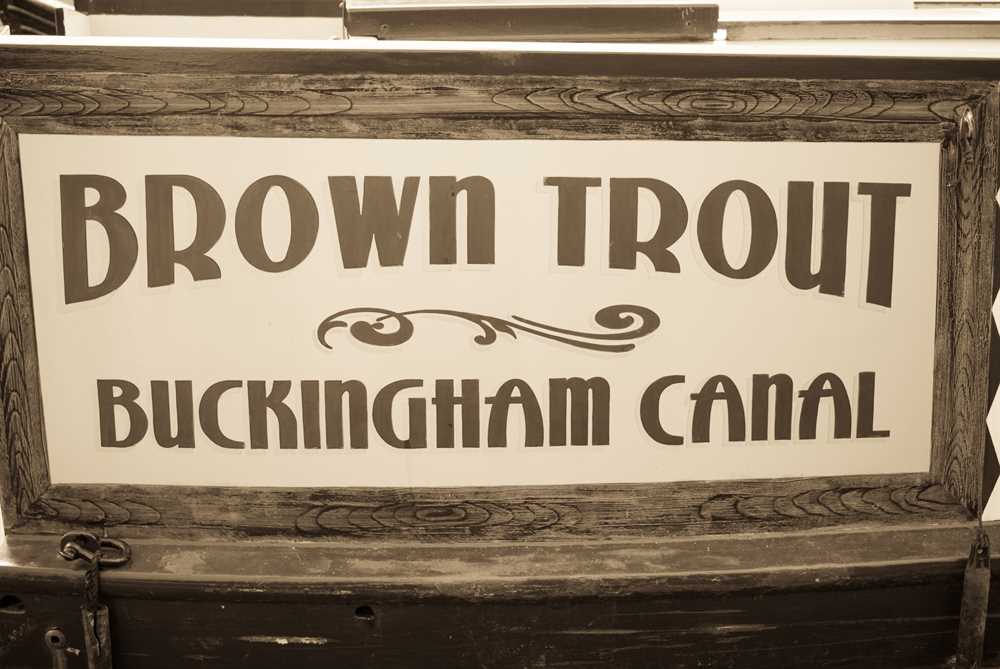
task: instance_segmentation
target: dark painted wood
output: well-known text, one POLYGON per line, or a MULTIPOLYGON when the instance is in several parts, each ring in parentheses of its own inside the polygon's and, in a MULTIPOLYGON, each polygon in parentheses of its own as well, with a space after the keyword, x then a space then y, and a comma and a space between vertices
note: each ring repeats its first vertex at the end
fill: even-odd
MULTIPOLYGON (((102 574, 102 592, 110 605, 116 666, 132 668, 210 666, 491 667, 823 667, 887 669, 948 666, 955 654, 962 570, 974 527, 969 523, 930 531, 917 527, 829 534, 824 532, 671 540, 556 544, 417 545, 404 543, 134 541, 134 564, 102 574)), ((27 611, 22 617, 0 615, 0 650, 6 666, 39 666, 40 634, 51 624, 65 625, 70 644, 79 647, 81 633, 72 623, 82 590, 82 568, 59 561, 53 538, 13 538, 0 553, 0 592, 21 596, 27 611)))
POLYGON ((470 0, 449 3, 416 1, 387 3, 376 0, 348 0, 345 16, 345 26, 350 36, 367 36, 385 40, 490 40, 578 42, 657 42, 711 40, 718 27, 719 6, 707 4, 653 3, 535 3, 470 0))
POLYGON ((156 0, 152 2, 148 0, 75 0, 75 10, 87 14, 108 14, 162 16, 251 16, 274 17, 340 17, 343 13, 343 0, 156 0))
MULTIPOLYGON (((71 646, 83 649, 83 637, 80 625, 80 595, 65 589, 57 593, 43 594, 21 591, 15 588, 13 592, 9 589, 0 592, 0 600, 5 597, 16 597, 23 607, 23 613, 12 612, 9 608, 0 606, 0 665, 5 669, 47 669, 53 665, 51 656, 44 642, 44 635, 49 629, 58 628, 66 631, 71 646)), ((70 655, 68 669, 86 669, 86 661, 70 655)))
POLYGON ((559 52, 524 49, 457 49, 444 44, 419 50, 405 47, 370 49, 351 44, 333 42, 319 46, 313 42, 296 49, 282 48, 122 46, 113 47, 12 42, 0 46, 0 61, 10 70, 113 72, 141 74, 183 73, 192 75, 219 74, 286 74, 302 76, 344 74, 407 74, 463 75, 636 78, 733 78, 806 80, 811 79, 865 81, 869 80, 934 81, 943 85, 957 81, 995 82, 1000 59, 968 58, 957 52, 953 58, 835 56, 787 56, 728 54, 689 54, 645 52, 617 53, 603 51, 559 52))
MULTIPOLYGON (((890 586, 872 590, 825 590, 755 594, 668 596, 624 596, 612 598, 555 598, 522 602, 464 601, 445 598, 417 603, 368 597, 309 604, 293 598, 281 603, 232 602, 223 597, 213 602, 173 599, 113 598, 110 607, 115 666, 125 669, 178 669, 210 666, 249 669, 342 667, 382 669, 429 667, 509 669, 570 667, 748 669, 783 667, 911 669, 947 667, 952 658, 960 581, 945 574, 918 585, 890 586), (362 606, 370 607, 374 621, 358 615, 362 606)), ((0 657, 6 669, 38 669, 52 665, 40 639, 51 623, 65 626, 71 647, 81 648, 82 634, 72 621, 80 619, 74 598, 34 596, 24 598, 31 617, 15 622, 0 618, 0 635, 11 637, 0 657)), ((79 657, 70 656, 68 669, 85 669, 79 657)))
POLYGON ((954 610, 946 602, 956 589, 953 579, 919 587, 883 588, 877 597, 870 592, 777 593, 720 597, 623 597, 610 600, 555 597, 545 601, 476 605, 446 600, 413 604, 367 600, 376 617, 371 623, 357 617, 355 602, 285 607, 276 613, 273 605, 238 604, 193 606, 186 602, 119 600, 111 613, 118 620, 141 620, 157 627, 170 620, 171 635, 116 634, 116 660, 131 668, 175 668, 205 662, 217 667, 331 666, 368 667, 425 667, 429 666, 511 668, 589 667, 710 668, 733 667, 892 667, 945 666, 953 650, 954 610), (907 614, 900 616, 898 607, 906 607, 907 614))

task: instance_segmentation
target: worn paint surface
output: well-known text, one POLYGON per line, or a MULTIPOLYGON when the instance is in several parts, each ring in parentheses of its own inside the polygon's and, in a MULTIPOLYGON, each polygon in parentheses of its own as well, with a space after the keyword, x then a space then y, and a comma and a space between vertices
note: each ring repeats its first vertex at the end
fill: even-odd
MULTIPOLYGON (((886 668, 947 667, 955 655, 963 569, 974 527, 964 525, 751 535, 660 541, 459 544, 393 543, 132 541, 135 559, 129 567, 104 573, 102 591, 111 609, 116 666, 130 668, 318 666, 448 667, 831 667, 886 668)), ((0 551, 0 594, 14 594, 24 602, 24 614, 0 612, 0 667, 49 667, 41 635, 51 626, 63 627, 71 647, 80 647, 81 571, 57 558, 50 537, 14 537, 0 551)), ((1000 661, 1000 602, 994 602, 987 634, 987 658, 1000 661)), ((1000 525, 990 530, 1000 540, 1000 525)), ((69 667, 83 667, 74 657, 69 667)))

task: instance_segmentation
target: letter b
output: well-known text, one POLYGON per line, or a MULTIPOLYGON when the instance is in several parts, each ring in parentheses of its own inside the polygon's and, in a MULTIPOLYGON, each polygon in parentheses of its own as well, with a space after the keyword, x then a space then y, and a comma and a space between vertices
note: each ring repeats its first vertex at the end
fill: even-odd
POLYGON ((90 300, 106 295, 122 285, 134 267, 138 252, 138 242, 132 226, 118 211, 125 203, 126 195, 124 187, 117 180, 101 175, 60 175, 64 288, 66 304, 90 300), (109 249, 108 267, 104 279, 94 286, 89 284, 87 233, 87 221, 94 221, 102 226, 108 239, 109 249), (89 207, 84 204, 87 188, 98 191, 98 201, 89 207))
POLYGON ((144 411, 136 401, 139 396, 139 390, 134 384, 123 380, 108 380, 98 379, 97 383, 101 442, 102 447, 124 448, 132 446, 142 440, 148 428, 148 419, 144 411), (124 407, 130 419, 128 433, 121 439, 117 439, 117 427, 115 417, 115 406, 124 407))

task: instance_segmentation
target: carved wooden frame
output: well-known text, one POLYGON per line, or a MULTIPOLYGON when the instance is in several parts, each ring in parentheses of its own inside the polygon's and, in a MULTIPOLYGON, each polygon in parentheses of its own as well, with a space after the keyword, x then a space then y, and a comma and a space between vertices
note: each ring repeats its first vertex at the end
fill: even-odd
POLYGON ((96 50, 22 46, 0 49, 9 66, 0 76, 0 396, 0 486, 5 527, 12 532, 60 532, 68 528, 121 526, 127 535, 189 535, 497 539, 618 538, 806 529, 865 524, 964 522, 980 505, 985 428, 1000 112, 997 83, 979 67, 927 64, 922 80, 902 75, 920 64, 831 59, 745 62, 714 56, 601 55, 600 59, 551 54, 397 52, 393 57, 343 49, 334 55, 208 49, 185 52, 139 47, 96 50), (50 485, 38 376, 17 139, 20 133, 48 133, 375 137, 506 138, 519 137, 833 141, 932 141, 941 143, 939 247, 932 463, 929 472, 879 476, 654 484, 425 489, 310 489, 95 485, 50 485))

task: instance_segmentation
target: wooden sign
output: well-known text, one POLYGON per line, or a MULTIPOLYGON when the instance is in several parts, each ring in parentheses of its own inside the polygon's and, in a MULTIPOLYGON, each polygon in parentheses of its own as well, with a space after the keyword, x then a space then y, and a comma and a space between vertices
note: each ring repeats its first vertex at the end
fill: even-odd
MULTIPOLYGON (((19 74, 7 79, 4 105, 6 314, 4 395, 7 419, 5 520, 10 528, 56 529, 75 522, 317 535, 459 532, 486 537, 718 532, 747 527, 779 528, 955 514, 980 503, 995 181, 996 95, 977 83, 906 82, 784 81, 782 89, 759 91, 762 81, 626 76, 588 80, 571 94, 553 96, 544 73, 453 75, 445 92, 369 67, 364 86, 344 74, 318 75, 307 91, 264 77, 266 118, 233 106, 244 75, 222 73, 200 86, 230 91, 215 103, 209 92, 174 94, 179 80, 135 81, 112 94, 136 106, 156 97, 143 125, 103 97, 98 116, 63 112, 76 94, 19 74), (44 106, 28 114, 20 100, 32 95, 44 106)), ((80 72, 73 81, 108 86, 98 73, 80 72)))
POLYGON ((52 483, 284 486, 450 486, 644 482, 909 472, 928 469, 931 449, 939 169, 937 145, 525 140, 434 140, 20 135, 20 150, 43 406, 54 417, 45 425, 52 483))

